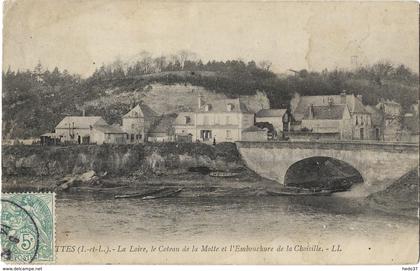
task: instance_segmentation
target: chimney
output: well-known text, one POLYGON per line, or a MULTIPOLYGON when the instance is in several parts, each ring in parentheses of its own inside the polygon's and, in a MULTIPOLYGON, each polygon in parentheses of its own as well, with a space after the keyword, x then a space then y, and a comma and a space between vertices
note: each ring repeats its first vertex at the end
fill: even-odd
POLYGON ((198 97, 198 109, 201 109, 202 105, 202 98, 201 93, 198 97))
POLYGON ((83 109, 82 112, 82 116, 85 117, 85 109, 83 109))
POLYGON ((342 104, 346 104, 346 90, 343 90, 341 94, 340 92, 340 103, 342 104))

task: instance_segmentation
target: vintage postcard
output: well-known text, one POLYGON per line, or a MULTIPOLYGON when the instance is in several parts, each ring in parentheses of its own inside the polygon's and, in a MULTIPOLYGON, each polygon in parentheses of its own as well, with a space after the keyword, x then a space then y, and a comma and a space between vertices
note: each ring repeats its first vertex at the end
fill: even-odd
POLYGON ((418 177, 419 157, 419 4, 411 1, 262 1, 36 0, 6 0, 3 5, 1 230, 2 262, 9 264, 319 264, 415 264, 419 257, 418 177))

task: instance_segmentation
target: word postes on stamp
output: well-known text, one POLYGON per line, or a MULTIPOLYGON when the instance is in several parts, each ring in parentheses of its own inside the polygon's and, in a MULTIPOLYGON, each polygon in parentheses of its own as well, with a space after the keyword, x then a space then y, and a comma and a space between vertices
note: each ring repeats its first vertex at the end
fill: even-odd
POLYGON ((6 262, 17 263, 45 263, 54 262, 55 258, 54 250, 55 234, 55 193, 11 193, 1 195, 1 244, 2 248, 1 255, 2 260, 6 262))

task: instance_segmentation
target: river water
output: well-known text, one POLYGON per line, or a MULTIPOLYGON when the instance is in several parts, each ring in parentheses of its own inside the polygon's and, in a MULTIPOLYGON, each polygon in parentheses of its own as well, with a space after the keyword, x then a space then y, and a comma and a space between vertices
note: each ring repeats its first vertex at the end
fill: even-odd
POLYGON ((196 241, 202 239, 210 239, 214 237, 237 241, 253 239, 262 241, 281 236, 300 239, 304 236, 341 236, 351 238, 397 240, 400 233, 418 233, 418 222, 416 218, 403 217, 389 214, 370 208, 366 201, 351 198, 329 197, 275 197, 271 196, 249 197, 210 197, 188 198, 179 197, 145 201, 133 198, 116 200, 109 196, 100 196, 89 194, 67 194, 59 196, 56 203, 58 240, 95 240, 99 242, 107 240, 116 240, 138 242, 196 241))

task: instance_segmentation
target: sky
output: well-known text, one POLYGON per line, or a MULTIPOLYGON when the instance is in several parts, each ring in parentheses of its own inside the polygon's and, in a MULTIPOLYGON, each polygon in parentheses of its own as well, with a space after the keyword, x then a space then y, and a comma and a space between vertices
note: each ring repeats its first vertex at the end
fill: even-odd
POLYGON ((203 61, 235 59, 262 61, 267 60, 272 61, 272 70, 279 73, 292 69, 305 69, 316 71, 339 68, 347 69, 359 65, 365 65, 386 60, 398 64, 403 64, 418 72, 419 50, 418 7, 416 2, 298 2, 248 1, 194 1, 70 0, 9 0, 4 4, 3 55, 3 69, 10 66, 14 69, 32 69, 40 61, 44 67, 65 69, 88 77, 102 63, 109 63, 116 59, 129 59, 145 50, 156 56, 175 53, 183 49, 194 51, 203 61))

